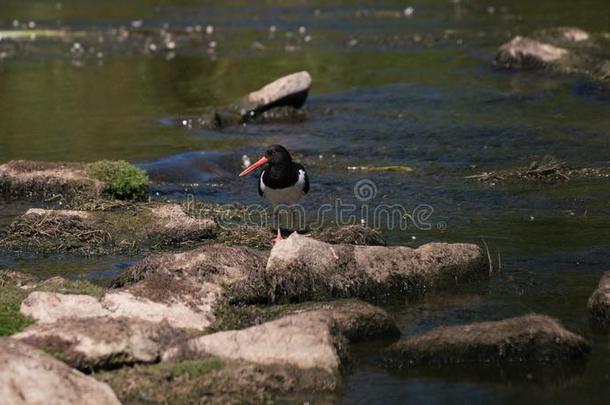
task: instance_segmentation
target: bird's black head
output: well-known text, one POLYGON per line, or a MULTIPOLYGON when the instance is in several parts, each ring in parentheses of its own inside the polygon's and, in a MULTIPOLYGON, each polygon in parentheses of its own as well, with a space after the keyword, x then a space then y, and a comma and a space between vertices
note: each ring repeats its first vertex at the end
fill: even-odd
POLYGON ((271 145, 265 153, 259 160, 252 164, 240 173, 239 176, 244 176, 250 173, 258 168, 263 166, 267 164, 271 166, 272 165, 284 165, 292 163, 292 158, 290 154, 283 146, 279 145, 271 145))
POLYGON ((268 160, 269 164, 283 164, 292 162, 292 158, 290 154, 287 149, 280 145, 271 145, 266 151, 264 155, 268 160))

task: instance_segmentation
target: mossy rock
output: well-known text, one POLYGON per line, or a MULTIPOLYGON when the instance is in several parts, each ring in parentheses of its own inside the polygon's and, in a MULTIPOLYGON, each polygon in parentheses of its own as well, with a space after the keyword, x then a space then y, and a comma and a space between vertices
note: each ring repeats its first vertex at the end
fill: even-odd
POLYGON ((147 173, 143 170, 136 167, 125 161, 115 161, 104 160, 91 163, 85 165, 85 172, 93 178, 102 181, 105 185, 104 192, 118 199, 143 199, 146 195, 151 183, 147 173))

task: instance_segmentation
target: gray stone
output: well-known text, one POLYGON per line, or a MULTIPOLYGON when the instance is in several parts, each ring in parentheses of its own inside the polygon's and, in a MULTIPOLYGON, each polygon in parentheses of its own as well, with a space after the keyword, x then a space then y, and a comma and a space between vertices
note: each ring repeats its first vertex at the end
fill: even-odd
POLYGON ((16 340, 4 337, 0 339, 0 394, 1 402, 14 405, 57 404, 102 405, 116 405, 120 404, 111 388, 106 384, 89 377, 46 354, 16 340))
POLYGON ((429 243, 416 249, 399 246, 393 247, 371 246, 335 245, 322 242, 294 233, 290 237, 274 245, 264 275, 267 284, 270 301, 278 303, 337 298, 383 296, 392 293, 402 293, 439 284, 456 283, 487 274, 487 266, 478 246, 470 244, 429 243))
POLYGON ((277 107, 288 106, 296 108, 300 108, 305 103, 312 81, 310 74, 305 71, 301 71, 280 78, 266 85, 260 89, 250 93, 246 96, 238 103, 242 119, 248 119, 253 118, 268 110, 277 107))
POLYGON ((588 302, 589 317, 592 325, 595 329, 602 332, 610 330, 610 271, 605 273, 600 280, 598 286, 589 299, 588 302))
POLYGON ((246 329, 221 332, 194 338, 167 350, 163 355, 163 362, 173 362, 188 359, 198 359, 214 356, 233 361, 243 361, 264 366, 275 366, 320 372, 328 375, 328 378, 337 378, 346 354, 346 347, 348 342, 378 338, 384 336, 395 336, 399 333, 395 325, 384 311, 369 304, 355 301, 328 303, 315 309, 293 314, 246 329))
POLYGON ((580 336, 564 329, 558 321, 547 316, 535 314, 530 314, 500 321, 474 323, 463 325, 437 328, 425 334, 408 338, 395 343, 386 350, 385 357, 387 364, 392 367, 405 368, 421 366, 431 366, 440 367, 452 364, 522 364, 528 365, 543 364, 559 365, 581 360, 589 353, 590 347, 587 341, 580 336))
POLYGON ((568 56, 569 51, 531 38, 517 36, 509 42, 501 46, 498 50, 496 57, 496 63, 500 66, 510 68, 537 68, 550 66, 557 63, 568 56))
POLYGON ((32 292, 21 304, 21 313, 41 323, 51 323, 63 319, 73 318, 120 317, 152 322, 166 322, 173 328, 204 330, 214 321, 214 307, 222 301, 222 290, 219 286, 209 283, 197 284, 187 281, 168 278, 157 278, 143 281, 121 290, 111 290, 100 299, 87 295, 63 294, 48 292, 32 292))
POLYGON ((172 328, 166 323, 156 323, 127 318, 93 317, 91 318, 65 318, 52 323, 38 323, 13 336, 13 338, 38 348, 51 351, 58 354, 67 363, 73 367, 83 370, 113 369, 121 366, 139 363, 152 363, 157 362, 163 349, 172 342, 185 336, 183 332, 172 328))
POLYGON ((254 249, 238 246, 227 246, 218 244, 201 247, 184 252, 157 254, 146 258, 142 261, 129 269, 118 279, 112 283, 112 287, 120 287, 132 284, 132 283, 161 275, 184 278, 194 283, 211 283, 222 287, 228 300, 234 303, 260 303, 266 299, 266 290, 263 275, 269 253, 254 249))

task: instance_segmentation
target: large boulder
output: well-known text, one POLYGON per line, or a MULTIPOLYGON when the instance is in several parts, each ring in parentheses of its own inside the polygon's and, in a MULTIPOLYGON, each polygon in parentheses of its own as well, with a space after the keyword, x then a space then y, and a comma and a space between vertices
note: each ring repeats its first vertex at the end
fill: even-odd
POLYGON ((93 317, 89 318, 64 318, 52 323, 37 323, 12 337, 37 348, 55 353, 71 366, 86 371, 104 369, 113 369, 121 366, 139 363, 154 363, 159 361, 161 353, 170 343, 185 337, 185 332, 172 328, 166 323, 151 322, 128 318, 93 317))
POLYGON ((120 404, 111 388, 105 384, 85 375, 48 355, 25 344, 10 338, 0 338, 0 393, 1 402, 15 405, 24 404, 75 404, 116 405, 120 404))
POLYGON ((429 243, 416 249, 399 246, 393 247, 371 246, 336 245, 325 243, 294 233, 290 237, 275 244, 271 252, 265 272, 265 276, 270 301, 280 303, 334 298, 383 296, 392 293, 401 293, 436 285, 463 281, 487 274, 487 266, 478 246, 470 244, 429 243))
POLYGON ((163 355, 163 362, 172 362, 216 356, 226 360, 248 362, 263 366, 272 366, 291 369, 306 370, 313 373, 320 373, 335 381, 339 375, 343 360, 346 356, 346 344, 351 341, 358 341, 386 336, 397 336, 399 332, 395 325, 384 311, 369 304, 351 301, 347 302, 330 303, 323 307, 289 315, 278 319, 245 329, 221 332, 193 338, 167 350, 163 355))
POLYGON ((0 165, 0 195, 11 198, 40 199, 69 200, 79 195, 86 196, 99 196, 104 189, 105 184, 87 175, 81 164, 61 162, 47 162, 16 160, 0 165))
POLYGON ((606 272, 600 280, 598 286, 589 299, 588 302, 589 317, 592 325, 597 331, 604 332, 610 330, 610 272, 606 272))
POLYGON ((538 68, 552 65, 557 63, 568 56, 569 52, 568 50, 545 43, 539 41, 531 38, 517 36, 510 41, 499 48, 496 57, 496 63, 500 66, 508 68, 538 68))
POLYGON ((541 364, 558 365, 584 359, 590 350, 590 346, 584 338, 563 328, 559 322, 550 317, 536 314, 530 314, 500 321, 474 323, 465 325, 437 328, 427 333, 402 340, 386 349, 385 360, 390 367, 411 368, 421 366, 440 367, 453 364, 475 364, 532 365, 541 364))
POLYGON ((266 299, 266 292, 263 274, 270 253, 245 247, 216 244, 203 246, 186 252, 157 254, 148 257, 139 263, 126 270, 127 271, 112 283, 112 287, 117 288, 162 275, 182 278, 197 283, 211 283, 222 287, 228 300, 233 303, 250 303, 261 302, 266 299))

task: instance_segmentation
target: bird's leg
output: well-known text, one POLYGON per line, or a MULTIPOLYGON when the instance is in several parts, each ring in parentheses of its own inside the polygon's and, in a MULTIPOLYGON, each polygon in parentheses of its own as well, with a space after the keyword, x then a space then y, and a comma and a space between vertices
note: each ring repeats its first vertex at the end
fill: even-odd
POLYGON ((277 235, 275 239, 274 238, 273 243, 275 243, 281 240, 283 240, 283 238, 281 234, 280 219, 280 210, 274 208, 274 216, 276 217, 277 225, 277 235))

